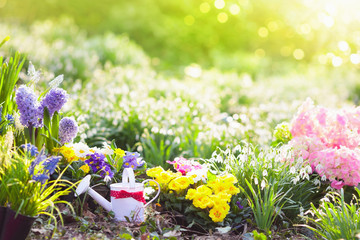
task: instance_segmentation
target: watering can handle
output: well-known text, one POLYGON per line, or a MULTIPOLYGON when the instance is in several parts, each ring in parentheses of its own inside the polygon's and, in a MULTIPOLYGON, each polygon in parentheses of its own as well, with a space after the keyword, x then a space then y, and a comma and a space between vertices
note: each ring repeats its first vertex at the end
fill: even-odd
POLYGON ((145 204, 144 207, 145 208, 159 196, 160 192, 160 187, 159 183, 154 180, 150 179, 144 181, 142 182, 143 186, 146 182, 148 182, 152 181, 156 183, 158 187, 158 191, 155 197, 145 204))
POLYGON ((123 172, 122 179, 122 183, 125 184, 130 184, 130 188, 135 188, 135 179, 134 172, 132 168, 125 168, 123 172))

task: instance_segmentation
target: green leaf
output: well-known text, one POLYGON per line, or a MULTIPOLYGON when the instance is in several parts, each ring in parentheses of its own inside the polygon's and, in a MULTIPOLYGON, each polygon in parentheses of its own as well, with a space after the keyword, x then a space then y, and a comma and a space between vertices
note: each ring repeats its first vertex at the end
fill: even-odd
POLYGON ((10 37, 8 36, 6 37, 5 37, 3 41, 0 43, 0 47, 6 43, 6 42, 10 40, 10 37))

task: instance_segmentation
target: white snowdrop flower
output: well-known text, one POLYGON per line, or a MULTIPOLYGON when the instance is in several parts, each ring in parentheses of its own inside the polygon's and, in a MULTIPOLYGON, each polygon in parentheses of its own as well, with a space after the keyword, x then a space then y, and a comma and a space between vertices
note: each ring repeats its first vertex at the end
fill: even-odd
POLYGON ((268 173, 266 169, 263 171, 263 175, 264 177, 268 175, 268 173))
POLYGON ((316 167, 316 169, 319 173, 323 168, 324 167, 320 164, 319 163, 316 167))
POLYGON ((293 165, 290 169, 290 173, 293 174, 295 174, 296 170, 294 166, 293 165))
POLYGON ((64 78, 64 75, 62 74, 58 76, 50 82, 49 81, 49 85, 51 88, 55 88, 59 86, 62 82, 64 78))
POLYGON ((320 186, 321 185, 321 181, 319 179, 315 179, 314 182, 314 184, 320 186))
POLYGON ((299 209, 300 211, 300 216, 302 216, 303 218, 304 214, 304 209, 301 205, 299 209))
POLYGON ((261 185, 261 189, 263 190, 266 186, 265 180, 262 180, 261 185))
POLYGON ((305 167, 308 174, 311 174, 313 171, 310 165, 308 165, 305 167))
POLYGON ((111 177, 107 175, 104 177, 104 182, 108 183, 109 182, 111 181, 111 177))
POLYGON ((292 179, 293 184, 296 184, 300 179, 299 175, 298 177, 297 175, 296 177, 292 179))
POLYGON ((326 181, 327 178, 326 175, 324 175, 321 177, 321 181, 326 181))
POLYGON ((223 158, 219 155, 215 158, 215 162, 222 163, 223 162, 223 158))
POLYGON ((258 179, 255 177, 254 181, 255 185, 258 185, 258 179))

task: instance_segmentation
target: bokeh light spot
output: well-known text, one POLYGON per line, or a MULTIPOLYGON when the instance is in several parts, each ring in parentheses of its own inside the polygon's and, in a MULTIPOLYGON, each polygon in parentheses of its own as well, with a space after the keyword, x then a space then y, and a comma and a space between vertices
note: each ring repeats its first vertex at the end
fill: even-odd
POLYGON ((260 58, 265 57, 266 53, 264 49, 258 48, 260 49, 256 49, 255 51, 255 55, 258 57, 262 57, 260 58))
POLYGON ((343 61, 341 57, 337 56, 336 56, 332 58, 332 64, 334 67, 338 67, 342 65, 343 61))
POLYGON ((267 37, 269 32, 267 28, 263 27, 261 27, 260 29, 259 27, 258 34, 259 36, 263 38, 266 38, 267 37))
POLYGON ((350 59, 350 61, 354 64, 359 64, 360 62, 360 55, 358 54, 351 54, 350 59))
POLYGON ((272 21, 268 23, 268 27, 271 32, 273 32, 279 29, 279 26, 277 22, 276 21, 272 21))
POLYGON ((225 1, 223 0, 217 0, 214 2, 214 6, 218 9, 223 9, 225 6, 225 1))
POLYGON ((229 9, 229 10, 232 15, 236 15, 240 13, 240 7, 236 4, 232 4, 229 9))
POLYGON ((194 78, 199 78, 201 76, 202 72, 202 67, 197 64, 192 64, 189 66, 185 67, 184 71, 187 76, 194 78))
POLYGON ((193 25, 195 21, 195 18, 191 15, 187 15, 184 19, 184 23, 189 26, 193 25))
POLYGON ((227 22, 228 18, 228 15, 226 13, 222 12, 218 14, 217 18, 220 23, 224 23, 227 22))
POLYGON ((338 41, 338 46, 341 51, 345 52, 349 50, 349 44, 345 41, 340 41, 339 43, 338 41))
POLYGON ((208 13, 209 12, 211 8, 209 3, 205 2, 203 2, 200 6, 200 11, 203 13, 208 13))
POLYGON ((302 60, 305 56, 305 54, 303 50, 301 49, 295 49, 293 53, 294 58, 297 60, 302 60))

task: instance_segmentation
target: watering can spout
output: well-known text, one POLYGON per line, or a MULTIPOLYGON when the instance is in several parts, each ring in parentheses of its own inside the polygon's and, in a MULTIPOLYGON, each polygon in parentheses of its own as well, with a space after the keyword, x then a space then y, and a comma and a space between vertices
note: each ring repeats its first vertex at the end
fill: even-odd
POLYGON ((76 197, 82 194, 83 193, 88 192, 89 195, 105 209, 105 210, 109 211, 113 210, 112 209, 111 203, 91 188, 90 187, 90 180, 91 176, 89 175, 87 175, 80 183, 77 188, 75 194, 76 197))

